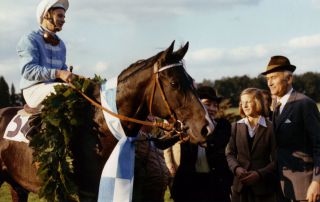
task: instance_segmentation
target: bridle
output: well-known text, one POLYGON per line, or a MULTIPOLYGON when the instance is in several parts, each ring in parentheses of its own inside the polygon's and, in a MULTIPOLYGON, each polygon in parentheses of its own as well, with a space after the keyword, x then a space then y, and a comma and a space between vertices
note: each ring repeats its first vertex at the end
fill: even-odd
POLYGON ((129 117, 119 114, 115 113, 104 107, 101 104, 87 96, 87 95, 80 90, 75 87, 72 83, 69 83, 69 87, 70 87, 75 90, 91 103, 91 104, 104 111, 118 118, 123 121, 126 121, 144 125, 149 126, 153 126, 158 127, 170 132, 171 133, 173 132, 181 137, 182 140, 184 133, 184 127, 183 122, 177 119, 170 106, 169 105, 161 85, 159 79, 159 73, 163 71, 171 68, 180 66, 184 66, 182 61, 172 64, 164 66, 159 68, 159 62, 157 61, 154 65, 154 69, 152 79, 151 81, 153 86, 152 85, 152 89, 151 98, 149 104, 149 111, 151 115, 152 113, 152 106, 156 88, 157 87, 159 88, 160 94, 167 110, 168 110, 172 123, 160 122, 153 121, 153 122, 149 121, 145 121, 129 117))
POLYGON ((173 122, 173 128, 170 130, 173 131, 177 134, 181 136, 184 131, 184 126, 183 122, 178 119, 177 119, 175 114, 171 108, 164 93, 164 92, 159 80, 159 73, 163 71, 171 68, 180 66, 184 67, 184 65, 182 61, 180 61, 180 62, 164 66, 159 68, 159 64, 157 61, 154 65, 153 78, 151 82, 152 82, 152 89, 151 96, 149 104, 149 112, 152 116, 152 106, 155 93, 156 87, 158 87, 162 99, 168 112, 169 112, 170 120, 174 121, 173 122))

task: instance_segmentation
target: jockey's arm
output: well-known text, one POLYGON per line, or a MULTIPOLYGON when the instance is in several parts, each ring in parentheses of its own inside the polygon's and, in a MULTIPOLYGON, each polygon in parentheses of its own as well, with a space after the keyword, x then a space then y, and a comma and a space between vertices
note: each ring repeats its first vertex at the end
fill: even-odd
POLYGON ((60 78, 61 79, 67 83, 70 83, 72 80, 73 75, 72 72, 65 70, 56 70, 56 78, 60 78))

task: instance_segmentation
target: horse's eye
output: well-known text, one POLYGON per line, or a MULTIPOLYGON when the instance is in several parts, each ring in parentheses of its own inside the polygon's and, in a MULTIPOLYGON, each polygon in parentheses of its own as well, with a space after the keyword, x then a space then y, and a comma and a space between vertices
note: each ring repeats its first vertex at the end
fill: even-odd
POLYGON ((171 87, 177 89, 179 86, 178 82, 172 81, 170 83, 171 87))

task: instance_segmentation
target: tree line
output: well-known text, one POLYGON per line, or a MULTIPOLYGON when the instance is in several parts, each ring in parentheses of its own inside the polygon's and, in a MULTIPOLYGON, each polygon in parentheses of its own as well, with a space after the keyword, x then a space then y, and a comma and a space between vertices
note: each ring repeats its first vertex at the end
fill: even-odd
MULTIPOLYGON (((225 77, 221 79, 215 80, 204 79, 201 84, 210 86, 214 87, 219 95, 230 100, 231 107, 237 107, 239 100, 239 96, 242 90, 249 87, 254 87, 262 89, 268 89, 268 87, 265 78, 261 76, 253 78, 246 75, 242 75, 244 76, 225 77)), ((320 73, 310 72, 298 75, 294 75, 294 79, 293 84, 294 89, 305 94, 317 102, 320 102, 320 73)), ((24 104, 24 101, 22 97, 21 93, 16 93, 14 85, 12 83, 10 90, 8 85, 3 76, 0 76, 0 108, 10 106, 19 106, 24 104)))
POLYGON ((5 80, 3 76, 0 76, 0 108, 11 106, 20 106, 24 104, 24 101, 22 97, 21 93, 17 93, 13 84, 12 83, 9 91, 9 86, 5 80))
MULTIPOLYGON (((209 85, 215 88, 217 92, 217 94, 225 98, 229 99, 232 107, 237 107, 239 102, 239 96, 242 90, 249 87, 255 87, 260 89, 264 89, 268 90, 266 79, 262 76, 251 78, 246 75, 243 76, 225 77, 221 79, 213 81, 211 80, 205 79, 201 84, 205 85, 209 85)), ((303 93, 311 98, 316 102, 320 102, 320 73, 308 72, 303 74, 298 75, 294 75, 293 82, 293 88, 298 91, 303 93)))

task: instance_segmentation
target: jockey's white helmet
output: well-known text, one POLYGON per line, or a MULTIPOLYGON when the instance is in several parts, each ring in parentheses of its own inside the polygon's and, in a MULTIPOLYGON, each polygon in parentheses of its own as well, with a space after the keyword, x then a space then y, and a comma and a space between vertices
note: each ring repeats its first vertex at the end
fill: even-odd
POLYGON ((66 11, 67 11, 69 7, 69 3, 68 0, 41 0, 37 8, 37 20, 40 25, 42 24, 43 18, 46 14, 50 8, 62 8, 66 11))

